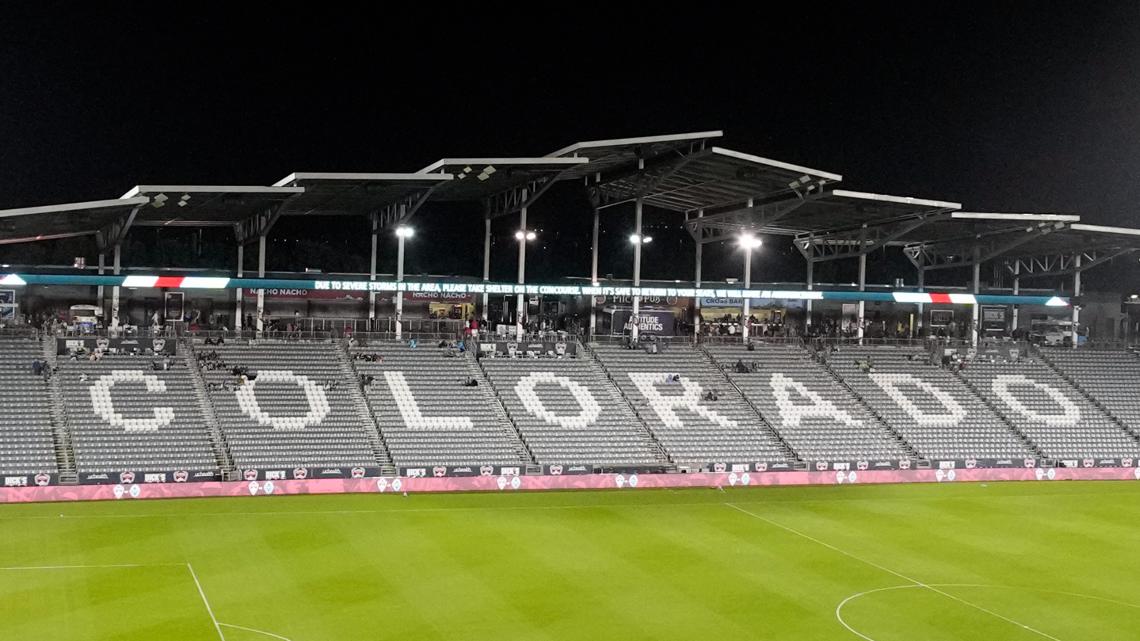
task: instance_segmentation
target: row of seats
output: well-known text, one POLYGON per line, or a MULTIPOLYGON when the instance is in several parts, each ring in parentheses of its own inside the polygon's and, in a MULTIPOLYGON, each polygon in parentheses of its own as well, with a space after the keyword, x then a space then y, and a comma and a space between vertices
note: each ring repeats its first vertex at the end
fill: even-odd
POLYGON ((669 346, 667 351, 654 354, 641 350, 629 350, 611 344, 593 348, 617 385, 632 402, 640 415, 674 462, 701 465, 713 462, 749 461, 789 461, 789 455, 769 427, 722 375, 701 353, 688 346, 669 346), (708 394, 715 394, 716 400, 706 399, 708 394))
POLYGON ((394 465, 405 467, 444 465, 455 466, 518 465, 526 463, 524 448, 500 410, 496 410, 491 390, 484 386, 469 387, 464 383, 476 373, 465 355, 450 348, 424 347, 413 348, 401 343, 386 342, 352 349, 354 368, 363 377, 373 377, 365 389, 370 407, 379 425, 394 465))
MULTIPOLYGON (((1140 443, 1128 428, 1140 425, 1140 400, 1129 392, 1140 384, 1140 358, 1123 352, 1048 351, 1050 361, 972 362, 958 375, 931 364, 921 351, 878 347, 844 347, 819 362, 797 345, 710 346, 711 359, 689 346, 673 346, 659 353, 596 346, 596 358, 488 358, 481 361, 453 350, 382 343, 353 350, 367 356, 346 369, 335 345, 323 343, 265 342, 196 348, 216 352, 226 369, 202 368, 215 413, 237 468, 369 467, 381 460, 373 427, 362 419, 366 398, 394 464, 404 467, 547 464, 613 466, 751 461, 900 459, 912 452, 929 459, 1016 458, 1040 453, 1053 459, 1140 457, 1140 443), (235 365, 257 372, 256 380, 233 389, 235 365), (362 394, 360 377, 371 377, 362 394)), ((154 371, 148 358, 110 354, 99 361, 62 361, 58 374, 78 472, 217 469, 218 463, 191 372, 179 357, 170 369, 154 371)), ((5 339, 0 345, 0 474, 56 472, 50 386, 32 373, 32 361, 42 355, 42 342, 5 339)))
POLYGON ((925 459, 967 459, 972 458, 1021 459, 1034 453, 1010 427, 950 371, 930 363, 929 354, 920 350, 885 347, 855 347, 851 346, 827 355, 828 366, 836 372, 897 432, 925 459))
POLYGON ((801 459, 809 461, 848 460, 898 460, 909 456, 896 438, 820 365, 811 359, 806 351, 794 345, 760 344, 750 351, 742 345, 711 346, 708 351, 801 459), (749 372, 736 372, 738 363, 749 372))
POLYGON ((19 475, 57 472, 51 414, 51 392, 44 377, 34 375, 32 365, 34 360, 43 358, 43 343, 27 339, 0 339, 0 475, 19 475))

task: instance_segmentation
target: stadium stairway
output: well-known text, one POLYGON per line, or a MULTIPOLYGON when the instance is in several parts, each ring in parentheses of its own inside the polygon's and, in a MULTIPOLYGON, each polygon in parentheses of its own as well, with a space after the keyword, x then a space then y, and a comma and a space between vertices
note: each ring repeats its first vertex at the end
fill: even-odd
POLYGON ((50 408, 50 390, 47 383, 33 372, 32 361, 41 356, 41 344, 36 340, 25 338, 0 338, 0 475, 27 475, 58 472, 65 459, 56 439, 50 408))
POLYGON ((517 430, 527 444, 538 464, 581 465, 592 467, 651 466, 669 467, 670 463, 654 437, 592 359, 579 347, 579 356, 559 358, 481 358, 479 364, 501 400, 517 430))
POLYGON ((514 438, 518 439, 521 446, 520 455, 527 461, 528 473, 541 473, 541 466, 537 465, 536 458, 509 412, 502 398, 492 384, 486 373, 479 364, 472 353, 468 351, 464 355, 465 366, 469 376, 477 381, 482 394, 501 424, 509 427, 514 438))
POLYGON ((203 375, 198 367, 196 353, 191 340, 183 339, 179 342, 182 347, 184 360, 190 373, 198 404, 205 421, 213 451, 222 475, 223 480, 239 480, 239 476, 223 432, 220 427, 214 407, 209 398, 203 375))
POLYGON ((715 463, 771 462, 794 463, 795 455, 745 399, 735 386, 728 385, 722 372, 701 352, 687 345, 669 344, 659 354, 649 354, 642 350, 630 350, 617 345, 594 344, 590 351, 607 376, 635 409, 674 463, 702 467, 715 463), (720 395, 717 401, 705 401, 702 395, 716 389, 720 395), (681 375, 680 383, 668 383, 665 378, 671 374, 681 375))
POLYGON ((377 460, 383 474, 388 475, 395 475, 397 471, 386 443, 375 416, 371 410, 361 384, 361 376, 354 367, 345 341, 336 341, 336 356, 342 375, 346 380, 355 382, 350 387, 352 394, 352 401, 358 417, 364 425, 369 426, 368 435, 377 454, 377 460))
MULTIPOLYGON (((53 375, 49 381, 49 391, 51 402, 51 417, 54 447, 56 453, 60 484, 71 485, 79 483, 75 460, 75 455, 70 427, 64 405, 62 389, 58 375, 53 375)), ((54 369, 58 367, 57 349, 55 337, 48 335, 43 338, 43 355, 48 365, 54 369)))
POLYGON ((1062 348, 1047 349, 1033 347, 1034 352, 1060 376, 1088 400, 1116 422, 1121 428, 1140 443, 1140 358, 1135 353, 1126 351, 1102 351, 1087 349, 1074 350, 1062 348))
POLYGON ((1044 458, 1046 455, 1033 439, 1015 423, 1009 419, 998 405, 987 395, 982 393, 972 381, 961 375, 961 371, 952 372, 976 398, 980 400, 985 407, 1002 421, 1011 432, 1015 434, 1032 454, 1038 458, 1044 458))
POLYGON ((732 380, 775 432, 779 434, 803 461, 897 460, 915 457, 913 449, 884 423, 850 387, 836 377, 835 373, 811 359, 806 351, 794 344, 756 342, 752 351, 742 344, 707 346, 705 350, 710 360, 728 379, 732 380), (732 370, 737 361, 757 364, 757 372, 739 373, 732 370))
POLYGON ((958 375, 970 382, 979 395, 989 398, 1008 420, 1036 444, 1046 458, 1067 460, 1127 457, 1140 458, 1140 442, 1112 416, 1098 406, 1036 353, 1031 351, 1030 358, 1011 362, 970 362, 958 375))
POLYGON ((930 364, 930 353, 923 348, 906 346, 862 346, 848 345, 829 355, 826 366, 874 410, 883 422, 908 442, 921 458, 933 460, 1022 459, 1034 453, 1032 448, 1004 417, 994 411, 958 378, 945 369, 930 364), (857 363, 865 360, 872 368, 865 372, 857 363))
POLYGON ((464 355, 454 350, 432 346, 414 347, 397 341, 375 341, 345 352, 356 375, 375 377, 364 394, 395 465, 399 467, 449 466, 476 467, 486 465, 523 466, 531 462, 530 454, 495 399, 488 392, 489 385, 472 388, 461 384, 470 375, 471 367, 464 355), (356 357, 377 356, 383 360, 368 360, 356 357))

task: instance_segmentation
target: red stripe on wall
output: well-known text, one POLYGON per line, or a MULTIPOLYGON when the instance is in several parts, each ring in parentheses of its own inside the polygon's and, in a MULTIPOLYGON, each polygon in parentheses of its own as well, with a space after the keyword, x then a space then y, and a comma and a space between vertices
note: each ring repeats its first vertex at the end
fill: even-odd
POLYGON ((931 302, 934 303, 950 304, 952 302, 949 293, 931 293, 931 302))
POLYGON ((158 277, 154 288, 176 288, 180 287, 183 281, 184 277, 180 276, 169 276, 165 277, 158 277))

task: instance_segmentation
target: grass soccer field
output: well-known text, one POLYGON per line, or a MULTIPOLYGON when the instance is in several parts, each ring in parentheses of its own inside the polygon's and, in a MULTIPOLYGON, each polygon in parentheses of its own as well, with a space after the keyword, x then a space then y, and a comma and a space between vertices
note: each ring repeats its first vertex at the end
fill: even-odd
POLYGON ((166 640, 193 641, 328 641, 378 639, 617 640, 718 639, 929 641, 996 639, 1007 641, 1136 640, 1140 632, 1140 482, 873 486, 451 495, 355 495, 0 506, 0 639, 50 641, 166 640))

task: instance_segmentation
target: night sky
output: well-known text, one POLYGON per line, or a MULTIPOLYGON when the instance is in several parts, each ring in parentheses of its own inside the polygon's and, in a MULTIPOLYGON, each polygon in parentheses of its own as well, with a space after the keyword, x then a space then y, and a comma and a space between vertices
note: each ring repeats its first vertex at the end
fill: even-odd
MULTIPOLYGON (((795 5, 779 10, 763 3, 714 14, 662 3, 621 10, 612 5, 559 5, 556 13, 533 6, 493 15, 485 2, 429 13, 402 12, 385 3, 322 14, 288 4, 229 5, 213 16, 194 4, 168 16, 131 5, 111 14, 102 6, 38 3, 8 6, 0 26, 0 208, 117 197, 135 184, 269 184, 293 171, 414 171, 441 157, 542 155, 576 141, 723 128, 721 146, 843 174, 846 188, 963 202, 968 210, 1081 213, 1087 222, 1140 227, 1140 3, 1018 3, 854 5, 839 11, 820 5, 795 5)), ((543 237, 528 268, 534 279, 588 274, 590 213, 580 187, 568 184, 549 194, 530 214, 543 237)), ((408 271, 477 275, 482 269, 479 207, 436 207, 422 211, 408 271)), ((321 228, 322 245, 302 223, 279 224, 269 256, 270 269, 367 270, 367 242, 362 221, 345 221, 338 229, 321 228)), ((138 233, 124 256, 128 264, 229 266, 234 252, 223 234, 190 251, 185 236, 138 233)), ((649 214, 656 242, 646 251, 645 278, 692 278, 692 245, 675 215, 649 214)), ((616 211, 605 216, 602 273, 629 276, 628 232, 633 213, 616 211)), ((802 279, 803 262, 785 242, 771 238, 754 265, 756 280, 802 279)), ((495 278, 514 278, 513 223, 497 223, 495 278)), ((54 249, 5 248, 5 262, 45 260, 86 250, 73 244, 54 249)), ((708 253, 707 278, 737 276, 741 261, 728 250, 708 253)), ((1134 260, 1100 269, 1114 279, 1137 277, 1134 260)), ((898 258, 873 262, 872 280, 886 281, 898 258)), ((851 280, 853 263, 823 277, 851 280)), ((381 268, 392 270, 394 250, 387 243, 381 268)))

